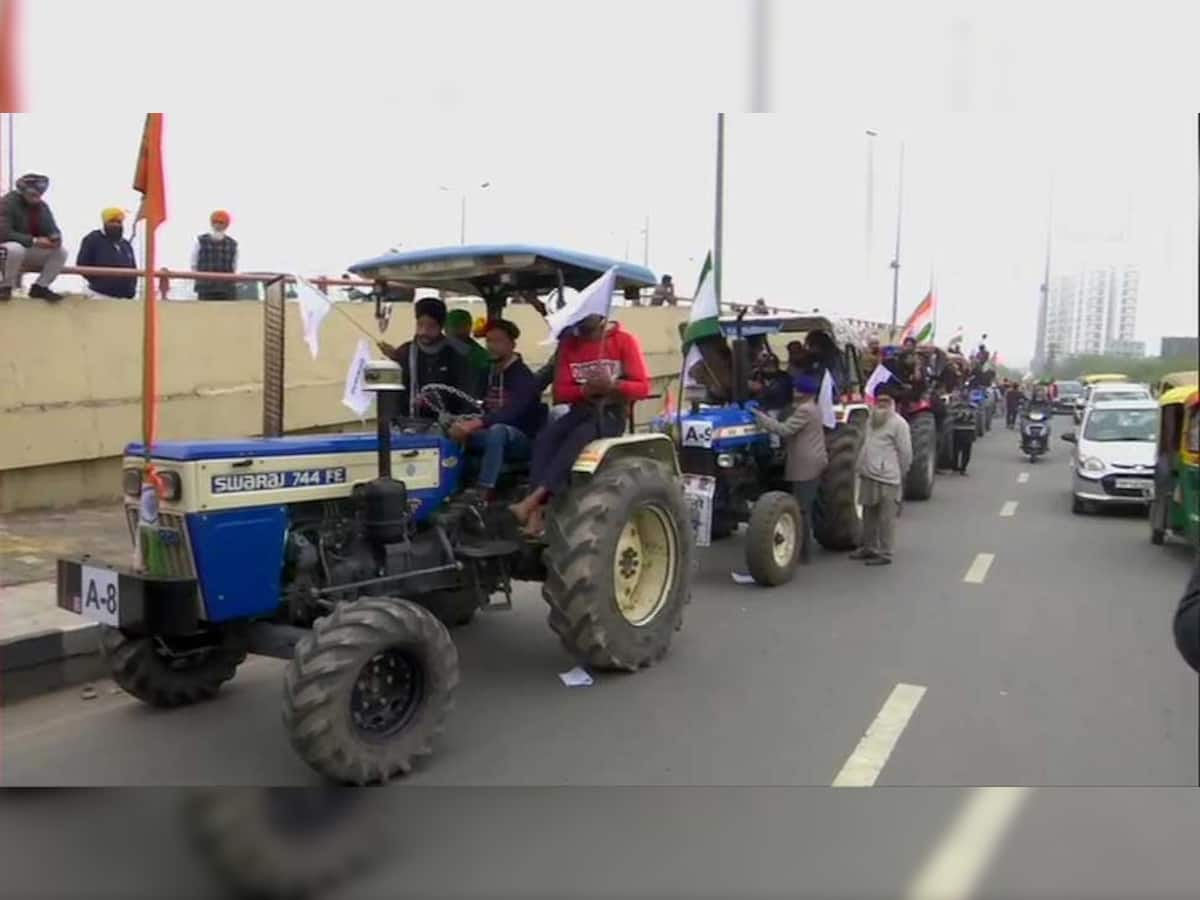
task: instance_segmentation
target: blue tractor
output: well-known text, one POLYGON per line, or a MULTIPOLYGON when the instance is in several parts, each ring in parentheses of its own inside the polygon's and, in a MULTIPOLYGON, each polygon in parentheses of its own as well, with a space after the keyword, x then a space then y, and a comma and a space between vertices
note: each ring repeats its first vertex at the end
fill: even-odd
MULTIPOLYGON (((506 508, 527 487, 529 466, 510 465, 494 502, 470 490, 472 459, 447 434, 449 417, 415 419, 398 402, 402 368, 386 359, 368 365, 364 382, 378 402, 376 432, 154 443, 148 457, 157 473, 158 489, 144 488, 145 447, 129 444, 124 464, 125 510, 144 561, 137 568, 81 558, 58 561, 58 604, 103 625, 102 648, 118 686, 148 704, 168 708, 211 698, 251 652, 287 660, 282 703, 284 725, 294 749, 313 769, 337 783, 378 783, 408 772, 441 730, 459 680, 458 656, 446 626, 465 624, 478 608, 510 608, 512 580, 541 582, 550 627, 573 657, 594 668, 635 671, 665 656, 689 598, 692 540, 674 447, 664 434, 632 434, 590 443, 575 463, 570 488, 552 502, 544 538, 522 536, 506 508)), ((582 288, 617 264, 619 288, 632 292, 655 284, 653 273, 641 267, 554 248, 490 244, 399 254, 361 262, 351 270, 378 283, 377 312, 387 291, 432 288, 483 297, 493 318, 516 295, 545 311, 540 295, 582 288)), ((265 373, 264 419, 282 410, 282 373, 265 373)), ((265 304, 268 344, 283 331, 282 291, 265 304)), ((445 386, 425 385, 420 392, 436 409, 445 386)), ((282 338, 266 355, 282 366, 282 338)))
MULTIPOLYGON (((745 539, 747 569, 756 582, 767 587, 788 582, 798 561, 801 512, 783 477, 786 452, 779 438, 760 428, 750 410, 750 367, 775 337, 778 342, 786 337, 820 349, 821 365, 830 370, 838 386, 834 400, 835 426, 827 431, 828 462, 813 511, 813 535, 824 548, 836 551, 855 549, 861 537, 861 514, 857 500, 856 459, 863 440, 868 409, 860 395, 862 380, 856 336, 847 324, 819 313, 772 316, 742 314, 720 319, 722 335, 698 347, 702 358, 685 377, 684 400, 674 421, 661 421, 662 429, 675 434, 693 514, 693 527, 701 544, 731 535, 742 523, 748 524, 745 539)), ((771 351, 782 357, 782 346, 771 351)))

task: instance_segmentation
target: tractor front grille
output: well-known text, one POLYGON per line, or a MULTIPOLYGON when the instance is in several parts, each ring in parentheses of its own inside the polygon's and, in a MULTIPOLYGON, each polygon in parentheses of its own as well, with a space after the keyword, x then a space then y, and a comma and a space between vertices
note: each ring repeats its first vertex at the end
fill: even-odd
MULTIPOLYGON (((160 512, 157 530, 165 551, 167 567, 166 576, 195 578, 193 559, 184 516, 178 513, 160 512)), ((131 541, 135 541, 139 517, 137 504, 126 506, 127 521, 130 532, 131 541)))

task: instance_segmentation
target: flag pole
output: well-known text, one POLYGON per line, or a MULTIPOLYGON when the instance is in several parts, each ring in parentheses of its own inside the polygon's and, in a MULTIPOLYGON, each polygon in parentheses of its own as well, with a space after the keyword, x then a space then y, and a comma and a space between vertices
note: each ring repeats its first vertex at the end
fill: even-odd
POLYGON ((900 263, 901 233, 903 200, 904 154, 904 143, 901 142, 900 150, 896 239, 895 255, 891 265, 893 272, 893 288, 891 326, 891 340, 895 341, 898 315, 898 290, 900 263))
POLYGON ((715 221, 713 264, 714 287, 719 306, 722 297, 721 282, 723 270, 723 207, 724 185, 724 143, 725 121, 724 113, 717 113, 717 139, 715 221))

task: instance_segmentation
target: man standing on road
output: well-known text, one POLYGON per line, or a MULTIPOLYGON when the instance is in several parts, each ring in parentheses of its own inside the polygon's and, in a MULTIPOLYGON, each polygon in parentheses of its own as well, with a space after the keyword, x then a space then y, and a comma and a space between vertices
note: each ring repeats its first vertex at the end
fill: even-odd
POLYGON ((902 389, 885 382, 875 390, 875 404, 868 421, 865 438, 857 463, 863 517, 862 546, 849 555, 851 559, 863 561, 872 566, 890 565, 892 561, 894 526, 901 499, 902 484, 912 463, 911 435, 908 423, 895 412, 895 393, 902 389))
POLYGON ((0 247, 5 257, 0 286, 0 301, 10 300, 22 272, 36 272, 40 274, 29 292, 29 297, 55 303, 63 297, 49 288, 67 262, 67 253, 62 244, 62 236, 49 206, 42 199, 49 185, 47 176, 30 173, 16 180, 15 188, 0 201, 0 247))
POLYGON ((977 430, 977 407, 971 403, 966 389, 956 392, 950 405, 951 426, 953 430, 953 448, 954 470, 964 477, 971 457, 972 448, 977 430))
POLYGON ((813 537, 812 526, 812 511, 822 474, 828 462, 828 457, 821 411, 815 401, 820 387, 820 380, 810 375, 801 374, 793 377, 795 397, 791 415, 782 421, 755 408, 752 412, 759 426, 787 440, 785 475, 801 508, 803 520, 800 562, 807 565, 810 561, 813 537))
POLYGON ((1022 393, 1019 384, 1015 382, 1009 382, 1004 394, 1004 399, 1006 411, 1006 427, 1010 429, 1014 428, 1016 423, 1022 398, 1022 393))

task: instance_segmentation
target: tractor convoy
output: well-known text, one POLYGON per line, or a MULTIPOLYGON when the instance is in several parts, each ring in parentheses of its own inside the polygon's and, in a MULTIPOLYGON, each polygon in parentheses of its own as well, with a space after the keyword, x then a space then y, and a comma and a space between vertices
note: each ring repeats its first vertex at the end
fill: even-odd
MULTIPOLYGON (((743 524, 746 566, 759 585, 780 586, 794 577, 803 516, 783 479, 784 453, 779 440, 756 425, 749 388, 752 367, 774 339, 803 345, 808 361, 828 375, 827 467, 821 480, 812 520, 816 540, 829 551, 851 551, 861 536, 856 467, 869 410, 856 335, 843 321, 823 315, 749 316, 743 313, 720 320, 720 335, 699 348, 710 377, 681 388, 677 411, 657 419, 658 428, 595 440, 578 453, 567 488, 552 497, 544 531, 533 535, 517 527, 508 505, 530 490, 529 463, 506 462, 495 490, 475 490, 478 461, 452 434, 456 391, 446 384, 421 384, 416 397, 438 415, 418 417, 399 398, 405 389, 403 367, 390 359, 369 363, 363 381, 376 402, 375 432, 129 444, 125 456, 125 509, 140 556, 138 565, 119 565, 86 557, 58 560, 58 604, 103 624, 102 648, 118 686, 149 705, 172 708, 212 698, 251 653, 283 659, 282 722, 294 750, 318 774, 337 783, 375 784, 409 773, 442 730, 459 684, 459 660, 449 629, 469 624, 478 609, 511 609, 513 581, 540 583, 550 629, 572 657, 591 669, 635 672, 666 657, 690 597, 695 545, 730 536, 743 524), (156 487, 144 485, 149 462, 156 487)), ((396 254, 360 263, 351 270, 377 283, 376 309, 397 290, 431 289, 483 297, 492 320, 515 298, 546 312, 542 297, 564 301, 566 288, 581 290, 615 269, 615 289, 630 292, 655 286, 655 275, 642 267, 553 248, 492 244, 396 254)), ((923 347, 894 374, 911 389, 902 408, 912 427, 915 460, 905 494, 914 500, 930 497, 939 449, 938 387, 948 366, 943 351, 923 347)))

